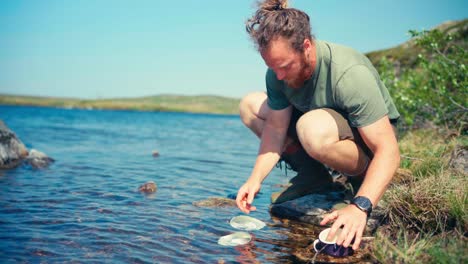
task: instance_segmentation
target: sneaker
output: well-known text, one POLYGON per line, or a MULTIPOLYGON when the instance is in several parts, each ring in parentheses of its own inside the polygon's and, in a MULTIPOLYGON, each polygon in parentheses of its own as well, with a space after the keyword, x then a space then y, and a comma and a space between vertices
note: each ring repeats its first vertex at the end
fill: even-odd
POLYGON ((274 204, 282 203, 291 200, 313 193, 317 192, 332 185, 332 179, 326 168, 320 163, 308 155, 303 148, 301 148, 293 154, 283 153, 282 158, 293 170, 297 171, 297 175, 290 180, 287 188, 279 192, 276 192, 271 195, 271 202, 274 204))

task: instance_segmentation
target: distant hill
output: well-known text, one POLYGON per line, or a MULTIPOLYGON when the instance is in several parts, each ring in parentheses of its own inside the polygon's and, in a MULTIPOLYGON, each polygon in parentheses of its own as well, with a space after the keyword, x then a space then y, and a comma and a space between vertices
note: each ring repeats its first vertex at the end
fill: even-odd
MULTIPOLYGON (((166 111, 185 112, 204 113, 227 114, 238 114, 238 105, 241 99, 216 96, 205 95, 195 96, 169 95, 163 95, 133 98, 116 98, 92 100, 87 100, 68 98, 40 97, 28 96, 5 95, 0 95, 0 104, 15 105, 47 106, 52 107, 75 108, 102 109, 122 109, 146 111, 166 111)), ((414 67, 418 55, 422 51, 415 45, 414 40, 411 40, 392 48, 367 53, 366 56, 371 60, 374 65, 378 66, 382 58, 385 57, 396 66, 401 67, 414 67)), ((459 33, 453 41, 466 49, 467 48, 468 28, 468 18, 460 21, 448 21, 434 28, 439 30, 444 33, 459 33)))
POLYGON ((92 100, 88 100, 68 98, 42 97, 31 96, 0 95, 0 104, 9 105, 19 105, 40 106, 70 108, 95 109, 133 110, 144 111, 160 111, 183 112, 203 113, 226 114, 238 114, 238 109, 239 99, 217 96, 204 95, 196 96, 165 95, 131 98, 116 98, 92 100))

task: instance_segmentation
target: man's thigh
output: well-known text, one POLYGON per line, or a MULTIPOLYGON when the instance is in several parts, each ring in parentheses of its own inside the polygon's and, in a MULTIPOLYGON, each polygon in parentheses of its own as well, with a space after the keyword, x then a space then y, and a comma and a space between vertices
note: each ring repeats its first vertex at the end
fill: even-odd
MULTIPOLYGON (((357 129, 357 128, 350 126, 348 121, 341 114, 334 110, 329 108, 323 108, 319 109, 328 113, 334 121, 338 130, 338 140, 351 140, 355 142, 364 152, 369 158, 373 157, 372 151, 370 150, 364 142, 357 129)), ((296 128, 297 122, 304 113, 303 113, 298 110, 294 108, 292 113, 291 120, 288 131, 288 136, 298 141, 299 141, 296 128)))

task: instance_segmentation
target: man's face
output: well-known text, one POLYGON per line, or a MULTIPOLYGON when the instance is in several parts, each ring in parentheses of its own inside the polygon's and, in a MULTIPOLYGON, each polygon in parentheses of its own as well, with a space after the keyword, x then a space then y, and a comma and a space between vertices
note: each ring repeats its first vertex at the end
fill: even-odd
POLYGON ((280 38, 272 41, 267 49, 261 52, 261 55, 267 66, 273 70, 276 74, 278 79, 285 81, 288 86, 292 88, 298 88, 302 87, 305 81, 310 78, 312 71, 312 62, 307 59, 306 55, 307 49, 303 52, 299 52, 293 49, 287 40, 280 38))

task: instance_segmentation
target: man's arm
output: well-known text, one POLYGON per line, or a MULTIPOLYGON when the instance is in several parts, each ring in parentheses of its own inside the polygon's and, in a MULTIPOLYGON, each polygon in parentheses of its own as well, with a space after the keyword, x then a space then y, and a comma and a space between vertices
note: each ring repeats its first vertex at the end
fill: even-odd
POLYGON ((257 208, 251 206, 255 195, 260 189, 261 184, 279 160, 286 137, 287 131, 291 117, 292 107, 290 106, 281 110, 270 110, 262 131, 260 146, 258 155, 253 169, 249 178, 243 186, 239 189, 236 200, 237 205, 242 212, 247 213, 257 208))
MULTIPOLYGON (((363 196, 369 198, 373 205, 375 207, 385 191, 400 163, 400 159, 399 150, 395 134, 387 116, 385 116, 372 124, 364 127, 358 128, 359 132, 367 146, 373 151, 374 157, 370 163, 363 182, 356 196, 363 196)), ((350 205, 342 209, 335 211, 329 214, 322 220, 321 224, 325 224, 330 221, 335 220, 328 238, 332 238, 340 227, 343 227, 343 231, 337 241, 337 244, 348 247, 354 238, 353 248, 357 249, 361 241, 362 235, 366 226, 367 218, 367 214, 354 205, 350 205)))
POLYGON ((387 115, 373 124, 362 128, 357 128, 360 134, 366 144, 374 154, 374 157, 369 165, 365 178, 356 196, 364 196, 370 199, 375 207, 387 188, 387 187, 400 164, 400 156, 399 149, 395 133, 387 115))

